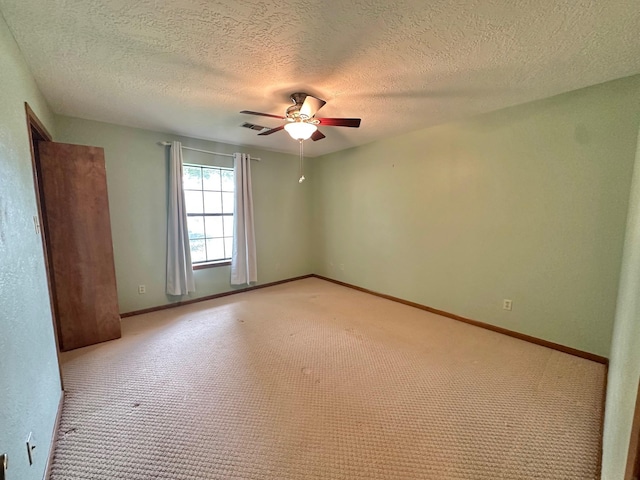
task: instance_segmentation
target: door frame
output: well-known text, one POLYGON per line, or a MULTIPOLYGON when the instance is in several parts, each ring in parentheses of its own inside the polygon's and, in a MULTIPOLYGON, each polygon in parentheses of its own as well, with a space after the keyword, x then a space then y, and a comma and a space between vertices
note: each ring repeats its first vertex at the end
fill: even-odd
POLYGON ((42 187, 38 142, 43 141, 52 142, 52 137, 44 125, 39 119, 27 102, 24 102, 25 108, 27 128, 31 154, 35 196, 38 215, 37 220, 43 247, 44 263, 48 288, 52 323, 57 356, 60 380, 62 391, 64 388, 60 357, 60 349, 59 340, 60 336, 59 325, 57 317, 57 307, 55 299, 55 285, 52 274, 50 247, 49 248, 46 215, 46 205, 42 187))

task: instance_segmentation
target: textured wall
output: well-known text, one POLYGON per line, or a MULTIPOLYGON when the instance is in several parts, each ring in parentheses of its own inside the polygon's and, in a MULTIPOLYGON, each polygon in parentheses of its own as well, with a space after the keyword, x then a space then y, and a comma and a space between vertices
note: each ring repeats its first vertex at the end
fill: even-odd
POLYGON ((640 137, 639 139, 630 200, 619 294, 611 350, 603 441, 603 455, 602 478, 606 480, 624 479, 625 469, 640 373, 640 137))
POLYGON ((35 232, 32 217, 37 214, 33 182, 30 151, 23 103, 27 101, 52 134, 53 118, 30 73, 4 21, 0 15, 0 272, 0 453, 9 453, 9 480, 42 480, 60 394, 60 385, 41 239, 35 232), (29 431, 34 433, 37 446, 34 465, 29 467, 25 444, 29 431))
MULTIPOLYGON (((105 149, 110 209, 120 312, 126 312, 166 304, 181 298, 165 295, 166 219, 168 157, 166 148, 158 145, 160 141, 180 140, 184 146, 225 153, 244 151, 262 159, 262 162, 252 162, 252 169, 259 283, 266 283, 311 273, 309 200, 311 188, 308 182, 301 184, 297 182, 298 160, 295 156, 171 135, 67 117, 57 117, 58 141, 99 146, 105 149), (140 283, 146 285, 146 294, 138 295, 137 288, 140 283)), ((195 298, 231 290, 230 283, 230 266, 195 271, 196 292, 182 299, 195 298)), ((232 159, 184 150, 185 162, 232 166, 232 159)))
POLYGON ((637 128, 640 117, 640 77, 632 77, 478 117, 465 122, 426 129, 364 146, 313 159, 313 172, 317 273, 474 319, 605 356, 609 353, 637 128), (501 309, 504 298, 513 299, 513 312, 501 309))

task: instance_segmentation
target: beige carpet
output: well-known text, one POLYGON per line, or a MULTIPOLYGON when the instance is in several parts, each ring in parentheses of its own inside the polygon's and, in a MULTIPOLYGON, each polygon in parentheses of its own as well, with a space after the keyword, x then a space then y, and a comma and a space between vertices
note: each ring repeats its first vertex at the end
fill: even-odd
POLYGON ((313 278, 123 320, 123 338, 63 355, 66 397, 52 471, 53 480, 240 479, 597 479, 604 366, 320 280, 313 278))

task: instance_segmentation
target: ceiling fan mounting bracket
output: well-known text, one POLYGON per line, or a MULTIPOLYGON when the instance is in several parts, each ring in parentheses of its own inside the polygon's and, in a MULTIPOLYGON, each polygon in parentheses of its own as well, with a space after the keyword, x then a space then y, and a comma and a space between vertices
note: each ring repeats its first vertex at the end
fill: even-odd
POLYGON ((304 102, 308 94, 303 92, 297 92, 290 95, 290 97, 291 101, 296 105, 301 106, 304 102))

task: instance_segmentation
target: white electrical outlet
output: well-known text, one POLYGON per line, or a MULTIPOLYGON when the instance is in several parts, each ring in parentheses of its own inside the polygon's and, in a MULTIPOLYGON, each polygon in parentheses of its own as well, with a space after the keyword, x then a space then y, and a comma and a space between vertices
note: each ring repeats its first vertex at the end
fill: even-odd
POLYGON ((144 285, 139 285, 138 288, 138 294, 146 294, 146 286, 144 285))
POLYGON ((508 299, 504 299, 503 302, 503 309, 506 310, 511 311, 512 309, 512 300, 508 299))
POLYGON ((345 268, 343 263, 342 263, 340 264, 339 265, 339 269, 342 271, 344 271, 345 268))

